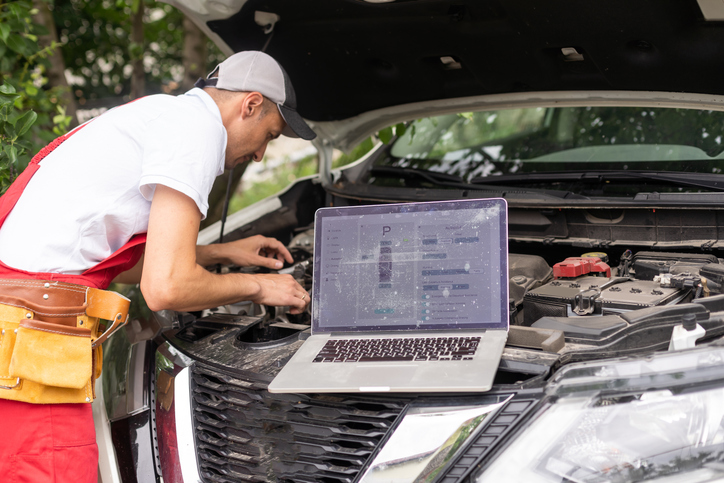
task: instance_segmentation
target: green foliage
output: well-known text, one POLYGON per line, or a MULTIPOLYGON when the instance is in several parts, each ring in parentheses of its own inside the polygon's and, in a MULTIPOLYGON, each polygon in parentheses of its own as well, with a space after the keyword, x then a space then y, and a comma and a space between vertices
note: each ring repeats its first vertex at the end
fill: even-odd
MULTIPOLYGON (((66 67, 72 74, 72 88, 81 108, 89 100, 127 96, 131 89, 131 61, 144 58, 146 94, 167 93, 179 94, 179 82, 182 76, 184 32, 183 25, 184 15, 172 6, 150 0, 143 0, 144 10, 144 43, 131 42, 131 14, 140 8, 141 0, 56 0, 53 13, 63 47, 63 56, 66 67)), ((216 65, 223 57, 212 42, 208 41, 209 57, 208 62, 210 66, 216 65)))
MULTIPOLYGON (((273 171, 271 176, 267 179, 250 184, 247 188, 231 197, 229 208, 229 213, 235 212, 267 197, 275 194, 299 178, 308 176, 318 172, 318 157, 313 154, 293 163, 285 163, 273 171)), ((342 154, 333 161, 333 169, 339 168, 358 160, 373 148, 375 144, 373 139, 369 137, 353 148, 349 154, 342 154)))
MULTIPOLYGON (((310 155, 294 163, 285 163, 281 166, 273 171, 272 175, 268 179, 251 184, 248 188, 244 189, 241 194, 237 194, 231 198, 229 206, 229 213, 232 213, 263 199, 267 197, 275 194, 297 179, 317 173, 318 159, 316 155, 310 155)), ((267 163, 266 159, 262 162, 267 163)))
POLYGON ((399 123, 395 125, 387 127, 377 132, 377 136, 379 140, 385 144, 389 144, 394 137, 400 137, 405 134, 407 127, 405 123, 399 123))
POLYGON ((66 109, 59 105, 55 107, 58 113, 52 119, 54 125, 52 131, 55 135, 60 136, 66 133, 69 127, 72 120, 71 116, 66 115, 66 109))
POLYGON ((32 15, 36 13, 31 2, 23 0, 4 3, 0 0, 0 192, 4 192, 12 181, 27 165, 32 155, 56 136, 63 133, 67 125, 52 118, 58 111, 58 89, 47 89, 44 74, 47 65, 47 57, 58 44, 54 44, 44 49, 38 45, 38 36, 47 33, 45 28, 32 22, 32 15), (57 127, 55 135, 52 133, 53 127, 57 127))
POLYGON ((351 163, 359 159, 372 149, 375 144, 370 136, 363 141, 352 149, 349 154, 343 154, 341 155, 333 161, 333 169, 341 167, 351 163))

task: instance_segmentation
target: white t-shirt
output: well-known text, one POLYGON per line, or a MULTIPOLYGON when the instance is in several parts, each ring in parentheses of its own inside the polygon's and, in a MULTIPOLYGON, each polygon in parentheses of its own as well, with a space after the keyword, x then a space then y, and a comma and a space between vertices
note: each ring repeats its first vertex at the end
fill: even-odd
POLYGON ((223 172, 227 136, 218 107, 206 92, 195 88, 181 96, 155 95, 118 107, 89 122, 40 162, 40 168, 30 181, 15 207, 0 230, 0 260, 11 267, 28 271, 79 274, 99 263, 121 247, 134 235, 147 231, 151 202, 157 183, 181 192, 193 199, 204 218, 208 209, 208 196, 215 178, 223 172))

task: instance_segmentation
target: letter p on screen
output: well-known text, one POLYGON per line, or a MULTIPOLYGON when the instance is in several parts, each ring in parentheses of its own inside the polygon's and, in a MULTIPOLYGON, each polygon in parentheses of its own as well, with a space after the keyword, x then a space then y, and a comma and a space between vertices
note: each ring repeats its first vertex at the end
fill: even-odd
POLYGON ((383 226, 382 229, 382 236, 385 236, 385 234, 391 231, 391 227, 389 226, 383 226))

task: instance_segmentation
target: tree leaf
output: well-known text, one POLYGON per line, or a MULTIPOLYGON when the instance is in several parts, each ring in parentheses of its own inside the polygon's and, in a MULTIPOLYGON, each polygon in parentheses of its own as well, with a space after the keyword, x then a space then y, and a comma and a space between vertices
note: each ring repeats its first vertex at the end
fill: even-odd
POLYGON ((377 135, 381 142, 382 141, 384 144, 388 144, 391 140, 393 136, 393 134, 392 127, 386 127, 378 132, 377 135))
MULTIPOLYGON (((0 95, 0 108, 5 108, 6 106, 10 106, 14 103, 15 99, 20 96, 10 96, 0 95)), ((3 114, 7 115, 7 110, 5 110, 3 114)))
POLYGON ((407 129, 405 124, 403 123, 398 123, 395 127, 395 136, 400 137, 404 135, 407 129))
POLYGON ((35 122, 37 118, 37 113, 33 111, 28 111, 19 118, 16 123, 16 128, 19 136, 21 136, 30 129, 30 128, 35 122))
POLYGON ((26 55, 26 44, 22 36, 15 34, 10 34, 6 41, 6 45, 12 50, 17 53, 21 55, 26 55))
POLYGON ((5 42, 7 39, 9 35, 10 31, 10 25, 9 25, 5 23, 0 23, 0 38, 5 42))
POLYGON ((7 72, 11 70, 12 66, 11 57, 15 57, 13 56, 5 56, 1 58, 0 59, 0 72, 7 72))
MULTIPOLYGON (((38 39, 34 40, 28 37, 21 37, 24 43, 26 55, 30 55, 41 50, 38 44, 37 40, 38 39)), ((47 57, 47 55, 43 55, 43 57, 47 57)))
POLYGON ((7 123, 3 126, 3 130, 5 133, 5 137, 14 142, 17 138, 17 134, 15 129, 14 126, 9 123, 7 123))
POLYGON ((1 86, 0 87, 0 93, 3 94, 15 94, 16 92, 15 88, 11 85, 6 82, 1 86))
POLYGON ((4 151, 7 157, 9 162, 14 164, 17 160, 17 150, 15 146, 9 144, 4 146, 4 151))

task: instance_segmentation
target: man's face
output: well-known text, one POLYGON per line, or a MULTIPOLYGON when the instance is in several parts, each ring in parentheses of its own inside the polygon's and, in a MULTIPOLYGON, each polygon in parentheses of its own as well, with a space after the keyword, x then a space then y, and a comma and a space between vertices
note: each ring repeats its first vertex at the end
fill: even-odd
POLYGON ((226 170, 249 160, 261 161, 269 141, 278 138, 286 124, 276 106, 272 104, 263 115, 260 110, 244 119, 236 125, 234 129, 227 129, 227 144, 225 164, 226 170))

